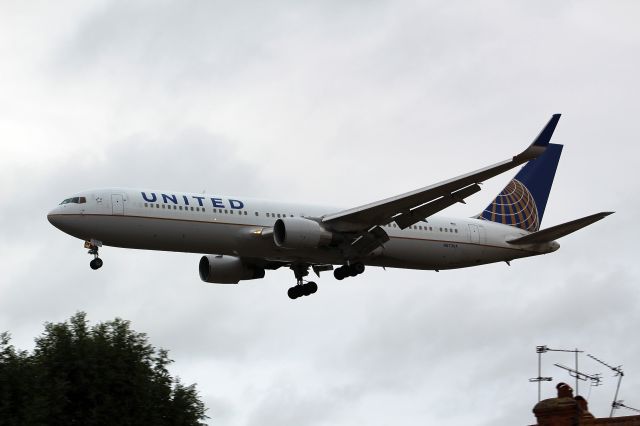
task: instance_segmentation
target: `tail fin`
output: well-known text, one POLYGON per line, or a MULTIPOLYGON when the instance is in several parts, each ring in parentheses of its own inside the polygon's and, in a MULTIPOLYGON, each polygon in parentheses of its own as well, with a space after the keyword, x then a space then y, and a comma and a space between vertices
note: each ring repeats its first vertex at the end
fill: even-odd
POLYGON ((509 225, 533 232, 539 230, 563 146, 558 144, 549 144, 544 153, 537 158, 528 162, 485 210, 481 213, 480 218, 491 221, 509 225))

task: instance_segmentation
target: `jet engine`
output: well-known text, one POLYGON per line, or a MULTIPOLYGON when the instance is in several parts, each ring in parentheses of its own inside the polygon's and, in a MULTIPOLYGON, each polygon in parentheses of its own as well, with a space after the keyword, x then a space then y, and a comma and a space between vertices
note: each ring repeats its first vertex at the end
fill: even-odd
POLYGON ((276 220, 273 230, 274 242, 278 247, 294 249, 303 249, 314 248, 329 245, 333 238, 333 234, 325 229, 317 222, 312 220, 299 217, 290 217, 276 220))
POLYGON ((232 256, 212 255, 205 255, 200 259, 199 266, 199 274, 202 281, 210 283, 223 284, 236 284, 241 280, 246 280, 262 278, 265 276, 265 271, 261 268, 252 267, 244 264, 240 258, 232 256))

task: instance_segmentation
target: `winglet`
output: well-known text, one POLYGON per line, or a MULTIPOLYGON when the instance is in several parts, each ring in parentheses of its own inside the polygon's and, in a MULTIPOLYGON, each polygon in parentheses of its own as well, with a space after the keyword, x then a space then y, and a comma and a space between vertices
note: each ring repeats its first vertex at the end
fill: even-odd
POLYGON ((541 154, 545 150, 549 143, 561 116, 561 114, 554 114, 545 126, 540 133, 526 150, 514 157, 514 159, 523 160, 527 160, 535 158, 541 154))
POLYGON ((552 136, 562 114, 554 114, 546 125, 541 132, 533 142, 532 145, 537 146, 542 146, 546 147, 549 143, 552 136))

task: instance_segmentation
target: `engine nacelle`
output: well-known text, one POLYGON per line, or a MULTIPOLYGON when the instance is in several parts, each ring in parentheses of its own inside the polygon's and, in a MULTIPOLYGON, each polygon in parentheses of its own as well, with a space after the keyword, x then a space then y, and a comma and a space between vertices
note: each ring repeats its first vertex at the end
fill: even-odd
POLYGON ((225 284, 236 284, 241 280, 246 280, 262 278, 266 275, 263 268, 257 268, 248 266, 243 263, 240 258, 232 256, 212 255, 206 255, 201 258, 199 264, 199 274, 202 281, 210 283, 225 284))
POLYGON ((322 227, 318 222, 300 217, 289 217, 276 220, 273 231, 274 241, 278 247, 294 249, 301 249, 316 248, 330 244, 333 234, 322 227))

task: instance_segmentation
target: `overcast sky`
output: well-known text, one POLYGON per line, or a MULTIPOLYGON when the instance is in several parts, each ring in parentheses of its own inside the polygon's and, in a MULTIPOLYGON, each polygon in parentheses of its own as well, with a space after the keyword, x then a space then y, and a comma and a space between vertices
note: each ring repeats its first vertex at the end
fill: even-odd
MULTIPOLYGON (((62 321, 82 309, 93 323, 120 317, 131 320, 134 330, 148 333, 152 344, 171 350, 172 372, 188 383, 197 382, 213 424, 240 426, 299 425, 491 425, 531 424, 538 390, 527 380, 537 375, 536 345, 582 349, 626 370, 619 398, 640 409, 640 267, 638 256, 640 93, 640 4, 636 1, 372 1, 330 2, 106 1, 2 1, 0 9, 0 330, 10 330, 16 347, 31 348, 45 321, 62 321), (47 222, 46 213, 67 196, 83 189, 113 186, 160 188, 352 207, 427 185, 510 157, 528 144, 554 112, 563 114, 552 141, 566 145, 542 225, 547 227, 596 212, 614 210, 616 214, 561 241, 561 250, 545 256, 463 270, 436 272, 368 268, 366 274, 340 282, 323 274, 317 294, 291 302, 285 292, 295 281, 290 270, 269 271, 265 279, 233 286, 203 284, 197 276, 198 255, 102 248, 103 269, 92 271, 82 242, 58 231, 47 222)), ((603 373, 604 385, 590 391, 590 407, 596 416, 607 416, 616 383, 610 371, 582 357, 580 366, 588 373, 603 373)), ((482 191, 444 214, 470 216, 482 210, 515 173, 507 173, 485 183, 482 191)), ((543 397, 552 397, 554 383, 571 379, 552 363, 572 365, 571 355, 546 354, 542 373, 555 379, 543 387, 543 397)))

